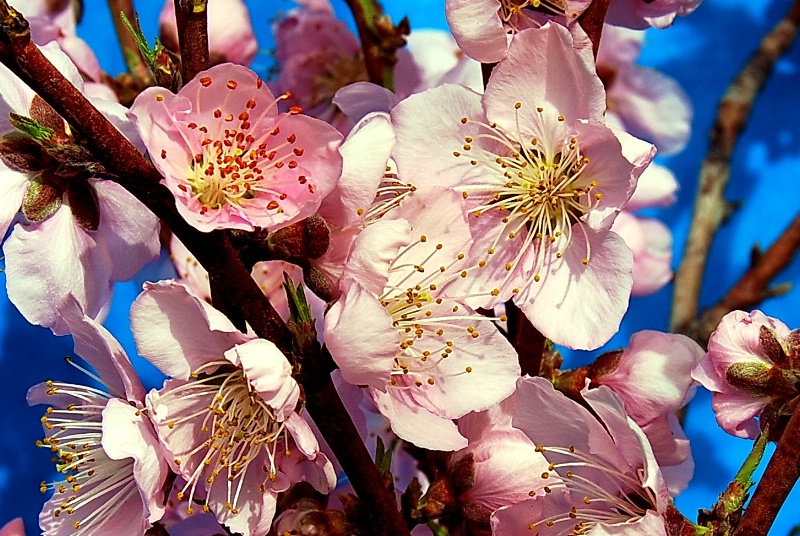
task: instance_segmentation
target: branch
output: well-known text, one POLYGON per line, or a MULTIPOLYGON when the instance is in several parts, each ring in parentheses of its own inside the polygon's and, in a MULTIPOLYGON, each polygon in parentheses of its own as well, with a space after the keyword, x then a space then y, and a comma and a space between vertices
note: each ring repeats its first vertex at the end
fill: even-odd
POLYGON ((780 509, 800 476, 800 411, 794 411, 784 431, 776 449, 736 530, 733 536, 760 536, 768 533, 780 509))
POLYGON ((209 46, 207 20, 207 0, 174 0, 177 28, 181 58, 181 73, 184 83, 190 81, 197 73, 209 68, 209 46))
POLYGON ((775 62, 790 46, 795 39, 800 21, 800 0, 796 0, 786 17, 765 36, 758 49, 732 83, 719 104, 716 121, 712 131, 709 152, 702 166, 690 231, 680 267, 676 272, 670 330, 674 332, 687 332, 696 317, 701 286, 709 249, 715 233, 732 208, 724 198, 723 193, 729 178, 731 157, 736 143, 746 125, 753 103, 772 71, 775 62))
POLYGON ((593 54, 596 59, 598 53, 603 27, 610 2, 610 0, 593 0, 589 6, 581 15, 578 19, 579 24, 587 34, 592 43, 593 54))
POLYGON ((133 77, 139 89, 143 89, 153 84, 153 79, 149 69, 140 52, 135 40, 122 21, 120 16, 120 12, 124 13, 128 20, 132 21, 136 20, 135 11, 133 5, 133 0, 107 0, 120 45, 121 51, 129 72, 133 77))
POLYGON ((381 7, 377 0, 345 0, 353 15, 359 35, 361 43, 368 75, 371 82, 393 91, 393 71, 396 60, 396 50, 405 46, 406 42, 404 37, 410 33, 408 18, 403 18, 397 26, 393 25, 389 17, 384 15, 381 7))
POLYGON ((723 316, 734 310, 750 310, 766 299, 782 293, 786 289, 781 286, 770 288, 769 284, 793 259, 800 247, 800 213, 795 218, 768 250, 762 253, 752 266, 729 292, 713 307, 704 311, 699 319, 692 324, 688 331, 691 337, 702 344, 706 344, 711 333, 716 328, 723 316))

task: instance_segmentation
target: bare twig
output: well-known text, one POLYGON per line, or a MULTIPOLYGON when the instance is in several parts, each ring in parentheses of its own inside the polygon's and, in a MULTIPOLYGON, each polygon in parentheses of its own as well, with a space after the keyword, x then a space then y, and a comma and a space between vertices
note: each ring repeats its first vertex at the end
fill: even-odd
POLYGON ((207 18, 207 0, 174 0, 177 27, 181 59, 181 74, 184 82, 189 82, 197 73, 209 68, 209 48, 207 18))
POLYGON ((598 51, 603 28, 610 0, 593 0, 589 6, 581 15, 578 19, 579 24, 587 34, 592 42, 593 48, 593 53, 596 59, 598 51))
POLYGON ((345 0, 353 15, 360 38, 367 71, 370 81, 391 90, 393 89, 393 71, 396 60, 396 50, 406 45, 404 36, 409 34, 410 28, 407 18, 402 19, 396 27, 387 16, 383 14, 380 4, 375 0, 345 0))
POLYGON ((724 315, 734 310, 750 310, 766 299, 774 296, 784 290, 781 286, 770 288, 770 284, 777 274, 788 266, 800 248, 800 215, 797 215, 776 241, 766 251, 761 254, 751 267, 730 291, 713 307, 704 311, 699 319, 692 324, 688 331, 689 335, 702 344, 706 344, 709 336, 719 323, 724 315))
POLYGON ((124 60, 127 66, 129 72, 133 77, 140 90, 153 84, 153 79, 149 69, 140 52, 134 38, 123 23, 120 16, 120 12, 124 13, 128 20, 135 21, 135 11, 133 5, 133 0, 108 0, 108 4, 115 27, 124 60))
POLYGON ((758 49, 732 83, 719 104, 716 121, 712 131, 710 148, 702 167, 689 235, 680 266, 675 277, 672 314, 670 322, 671 331, 688 332, 697 315, 698 301, 709 249, 716 231, 731 209, 723 194, 729 178, 731 157, 736 143, 747 122, 752 105, 771 72, 776 61, 789 47, 795 39, 800 21, 800 0, 793 5, 786 17, 765 36, 758 49))
POLYGON ((777 515, 795 484, 800 476, 800 411, 794 411, 783 433, 776 449, 736 530, 733 536, 760 536, 768 533, 777 515))
MULTIPOLYGON (((210 278, 226 296, 232 306, 237 308, 259 337, 273 341, 286 355, 294 358, 291 333, 250 275, 224 231, 201 233, 189 225, 178 213, 172 195, 160 182, 162 177, 152 165, 41 53, 31 41, 27 21, 4 0, 0 0, 0 61, 16 74, 60 114, 87 141, 87 147, 113 175, 113 179, 129 191, 166 223, 209 273, 210 278)), ((342 463, 366 506, 374 511, 387 535, 408 536, 408 532, 397 510, 394 496, 388 496, 379 474, 334 388, 322 352, 310 358, 321 374, 314 374, 303 383, 309 395, 309 409, 317 422, 324 421, 320 427, 326 440, 342 463)))

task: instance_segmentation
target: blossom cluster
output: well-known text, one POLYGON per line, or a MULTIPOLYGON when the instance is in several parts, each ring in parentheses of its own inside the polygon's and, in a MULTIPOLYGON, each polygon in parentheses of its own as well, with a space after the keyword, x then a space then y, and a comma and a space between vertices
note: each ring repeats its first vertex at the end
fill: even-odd
MULTIPOLYGON (((277 77, 267 81, 248 67, 258 50, 247 10, 241 0, 210 1, 208 17, 211 65, 174 92, 158 85, 141 90, 128 108, 120 104, 88 48, 77 36, 70 4, 23 7, 41 51, 153 165, 176 212, 196 232, 224 235, 296 339, 290 349, 276 345, 231 311, 214 278, 169 228, 160 229, 174 265, 175 278, 147 283, 129 311, 137 352, 167 376, 160 388, 146 391, 123 348, 101 324, 113 283, 132 278, 161 251, 158 219, 92 155, 80 133, 10 70, 0 65, 0 217, 9 297, 30 322, 73 337, 86 385, 49 380, 29 388, 28 402, 46 405, 40 447, 52 451, 59 480, 40 485, 50 495, 38 519, 43 535, 139 536, 155 528, 174 534, 216 534, 221 526, 239 535, 296 534, 323 518, 332 534, 347 534, 358 522, 331 438, 322 436, 306 410, 303 351, 310 344, 333 361, 335 385, 366 445, 396 454, 388 478, 416 534, 431 534, 430 523, 459 527, 468 534, 667 534, 675 497, 689 485, 695 462, 677 416, 700 384, 713 392, 718 423, 729 433, 754 439, 765 428, 777 434, 800 393, 799 336, 775 318, 735 310, 723 319, 705 349, 684 335, 641 330, 622 350, 604 353, 588 366, 564 371, 554 346, 598 350, 617 332, 632 295, 651 294, 671 280, 671 231, 662 223, 635 211, 672 204, 678 184, 668 169, 651 162, 657 152, 677 153, 688 143, 691 105, 674 80, 636 65, 645 26, 661 27, 698 6, 699 0, 613 0, 597 54, 579 22, 589 0, 446 0, 444 9, 452 32, 414 31, 397 54, 391 89, 371 83, 360 43, 325 0, 306 0, 275 23, 277 77), (523 373, 523 351, 511 325, 524 322, 550 342, 541 346, 548 365, 523 373), (421 463, 428 451, 447 452, 435 471, 421 463), (298 492, 323 502, 291 503, 298 492)), ((179 51, 174 2, 168 0, 160 20, 162 46, 179 51)), ((16 523, 1 530, 3 536, 22 532, 16 523)))

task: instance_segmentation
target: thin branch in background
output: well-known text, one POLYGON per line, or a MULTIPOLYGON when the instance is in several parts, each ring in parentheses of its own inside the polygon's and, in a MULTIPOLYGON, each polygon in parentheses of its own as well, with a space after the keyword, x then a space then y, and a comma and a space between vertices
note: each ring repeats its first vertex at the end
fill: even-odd
POLYGON ((592 43, 594 57, 596 58, 598 53, 601 36, 610 0, 593 0, 589 6, 581 15, 578 19, 580 25, 589 37, 592 43))
POLYGON ((787 290, 784 285, 769 287, 772 280, 785 268, 790 264, 800 248, 800 215, 799 213, 775 242, 765 252, 761 253, 751 267, 730 291, 713 307, 704 311, 698 320, 687 330, 692 338, 705 345, 712 331, 716 328, 723 316, 734 310, 750 310, 766 299, 783 293, 787 290))
POLYGON ((149 69, 139 50, 134 38, 123 23, 120 16, 120 12, 124 13, 128 20, 132 21, 136 20, 135 11, 133 5, 133 0, 107 0, 120 45, 121 51, 129 73, 132 75, 139 89, 143 89, 153 84, 153 79, 149 69))
POLYGON ((717 230, 732 208, 722 195, 729 179, 731 158, 737 141, 745 127, 753 104, 781 55, 788 50, 795 39, 800 21, 800 0, 796 0, 785 18, 774 27, 763 39, 758 49, 732 83, 719 104, 716 121, 712 131, 709 152, 702 166, 689 234, 680 265, 675 277, 670 330, 674 332, 688 332, 697 315, 699 297, 709 249, 717 230))
POLYGON ((769 462, 733 536, 762 536, 768 533, 779 511, 784 504, 789 494, 800 476, 800 411, 795 410, 783 433, 776 450, 769 462))
MULTIPOLYGON (((166 223, 209 273, 209 277, 227 297, 231 305, 237 308, 259 337, 272 341, 288 356, 294 358, 291 333, 242 263, 224 231, 201 233, 189 225, 178 213, 171 193, 160 183, 161 176, 148 160, 45 58, 31 40, 27 21, 4 0, 0 0, 0 60, 68 121, 72 128, 86 139, 88 148, 113 175, 114 180, 127 189, 166 223)), ((334 388, 323 358, 309 356, 326 373, 303 384, 309 394, 309 409, 317 422, 325 421, 320 427, 333 452, 352 473, 348 474, 366 507, 374 511, 385 535, 408 536, 408 531, 397 509, 394 496, 387 493, 376 467, 334 388)))
POLYGON ((405 36, 409 34, 410 30, 408 19, 404 17, 396 27, 387 15, 383 14, 382 8, 376 0, 344 0, 353 14, 361 43, 368 75, 371 82, 393 91, 393 70, 397 60, 396 50, 406 45, 405 36))
POLYGON ((177 27, 181 59, 181 73, 184 83, 189 82, 197 73, 209 68, 209 48, 207 18, 207 0, 174 0, 177 27))

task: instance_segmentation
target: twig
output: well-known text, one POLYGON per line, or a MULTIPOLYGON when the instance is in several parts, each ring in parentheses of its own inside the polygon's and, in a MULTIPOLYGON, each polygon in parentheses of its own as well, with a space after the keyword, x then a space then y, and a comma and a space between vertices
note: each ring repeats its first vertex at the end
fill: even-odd
POLYGON ((700 178, 689 235, 680 266, 675 277, 672 314, 669 329, 674 332, 687 332, 696 318, 700 291, 709 249, 715 233, 731 209, 723 194, 729 178, 731 157, 736 143, 747 122, 753 103, 771 72, 776 61, 790 46, 795 39, 800 21, 800 0, 796 0, 786 17, 765 36, 758 49, 732 83, 719 104, 716 121, 712 131, 709 151, 700 171, 700 178))
POLYGON ((592 43, 594 56, 596 59, 599 48, 603 27, 610 2, 610 0, 593 0, 589 6, 581 15, 578 19, 580 25, 589 37, 592 43))
POLYGON ((767 534, 783 504, 800 476, 800 411, 795 410, 784 431, 776 449, 736 530, 733 536, 760 536, 767 534))
POLYGON ((380 4, 375 0, 345 0, 353 15, 359 35, 363 51, 365 64, 370 81, 391 90, 393 89, 393 71, 396 60, 396 50, 404 46, 406 42, 404 36, 408 34, 410 30, 408 18, 403 18, 397 26, 393 25, 389 17, 383 14, 380 4))
POLYGON ((546 345, 546 337, 536 328, 531 323, 517 306, 510 299, 506 304, 507 323, 510 342, 517 352, 522 375, 540 376, 542 361, 546 345))
POLYGON ((177 27, 181 59, 181 73, 184 83, 190 81, 197 73, 209 68, 209 48, 207 18, 207 0, 174 0, 177 27))
POLYGON ((135 21, 135 11, 133 5, 133 0, 108 0, 109 7, 119 41, 122 54, 129 72, 133 77, 139 89, 143 89, 153 84, 153 79, 149 69, 140 52, 134 38, 123 23, 120 16, 120 12, 123 12, 130 21, 135 21))
POLYGON ((691 337, 704 345, 724 315, 734 310, 749 310, 753 308, 764 300, 781 293, 782 287, 769 288, 770 283, 792 260, 800 248, 800 214, 798 214, 777 240, 766 251, 761 254, 751 267, 730 291, 713 307, 704 311, 699 319, 692 324, 688 331, 691 337))
MULTIPOLYGON (((241 313, 259 337, 273 341, 287 356, 292 356, 292 338, 288 328, 263 294, 242 263, 224 231, 201 233, 189 225, 178 213, 171 193, 160 183, 161 175, 136 149, 41 53, 31 41, 27 21, 4 0, 0 0, 0 62, 7 66, 59 113, 87 141, 87 146, 114 176, 114 180, 127 189, 166 223, 209 273, 210 278, 241 313)), ((309 396, 309 408, 328 442, 343 465, 361 497, 386 526, 388 535, 409 536, 397 511, 395 498, 376 488, 374 482, 382 482, 366 448, 334 389, 323 359, 319 358, 316 365, 327 372, 305 382, 309 396)))

